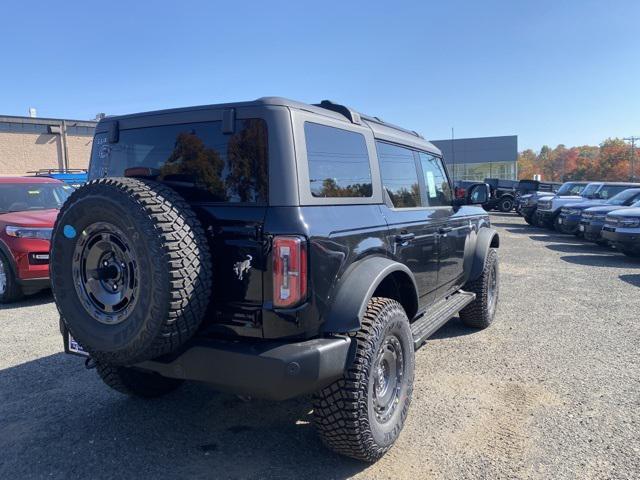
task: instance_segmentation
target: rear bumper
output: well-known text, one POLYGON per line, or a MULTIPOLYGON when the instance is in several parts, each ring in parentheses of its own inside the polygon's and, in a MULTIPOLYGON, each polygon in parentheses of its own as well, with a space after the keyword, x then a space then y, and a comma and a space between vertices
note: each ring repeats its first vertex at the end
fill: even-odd
POLYGON ((282 400, 318 391, 340 378, 345 371, 349 357, 350 338, 346 337, 314 339, 295 343, 267 342, 243 343, 219 340, 199 339, 188 349, 175 358, 164 361, 159 359, 138 364, 137 367, 154 371, 166 377, 206 382, 218 389, 229 393, 240 394, 275 400, 282 400))
MULTIPOLYGON (((188 348, 180 353, 136 364, 136 368, 156 372, 165 377, 207 383, 224 392, 274 400, 283 400, 319 391, 342 377, 351 359, 350 354, 351 339, 347 337, 313 339, 299 342, 244 342, 210 339, 194 339, 188 348)), ((69 348, 70 336, 61 318, 60 328, 66 353, 88 357, 69 348)))

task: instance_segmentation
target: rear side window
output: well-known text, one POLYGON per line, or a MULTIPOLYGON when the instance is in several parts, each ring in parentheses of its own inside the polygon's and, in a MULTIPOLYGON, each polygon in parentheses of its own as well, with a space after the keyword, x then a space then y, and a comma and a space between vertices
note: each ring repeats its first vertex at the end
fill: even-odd
POLYGON ((422 205, 418 175, 414 153, 412 150, 382 142, 376 142, 376 146, 379 160, 383 185, 391 200, 394 207, 399 208, 421 207, 422 205))
POLYGON ((306 122, 304 126, 311 193, 315 197, 372 197, 372 183, 369 157, 364 136, 358 133, 318 124, 306 122))
POLYGON ((90 178, 105 176, 123 176, 126 169, 134 167, 148 167, 158 170, 160 180, 177 183, 183 188, 189 189, 190 194, 197 194, 197 200, 232 203, 264 203, 267 198, 267 125, 262 119, 236 120, 235 133, 226 135, 222 131, 222 122, 204 122, 121 130, 118 143, 112 144, 106 143, 106 134, 96 134, 91 162, 90 178))
POLYGON ((442 161, 439 157, 422 152, 419 152, 420 163, 423 171, 426 190, 427 200, 429 206, 451 206, 452 198, 450 185, 443 166, 442 161))

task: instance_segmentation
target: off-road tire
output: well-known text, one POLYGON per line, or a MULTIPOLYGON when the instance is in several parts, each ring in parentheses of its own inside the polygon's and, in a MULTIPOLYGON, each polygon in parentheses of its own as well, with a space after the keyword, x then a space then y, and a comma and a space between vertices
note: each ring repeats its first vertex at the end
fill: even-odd
POLYGON ((528 225, 534 226, 533 215, 524 215, 523 217, 525 221, 528 225))
POLYGON ((508 198, 501 198, 498 204, 498 208, 501 212, 506 213, 510 212, 513 209, 514 205, 514 200, 510 197, 506 197, 508 198))
POLYGON ((0 260, 6 276, 5 290, 0 296, 0 304, 11 303, 19 300, 24 297, 24 292, 18 282, 15 274, 8 260, 3 252, 0 252, 0 260))
POLYGON ((114 366, 98 363, 96 366, 97 373, 104 383, 113 389, 125 395, 147 398, 155 398, 169 393, 180 387, 184 382, 183 380, 164 377, 154 372, 147 372, 137 369, 128 367, 114 366))
POLYGON ((178 193, 161 183, 131 178, 105 178, 90 182, 74 192, 65 203, 54 226, 51 255, 51 273, 53 294, 62 318, 74 338, 97 361, 110 365, 129 365, 160 356, 178 349, 196 332, 209 303, 211 291, 211 258, 208 242, 203 229, 194 212, 178 193), (134 254, 138 285, 135 300, 116 324, 107 324, 90 317, 95 311, 78 289, 78 264, 76 246, 81 244, 79 238, 95 224, 107 225, 119 229, 134 254))
POLYGON ((496 250, 491 248, 486 256, 483 270, 481 275, 475 280, 468 282, 463 289, 476 294, 476 299, 459 312, 460 318, 465 325, 469 327, 483 329, 491 325, 495 316, 496 309, 499 296, 499 280, 498 255, 496 250), (490 299, 489 291, 492 279, 492 275, 496 275, 495 290, 493 300, 490 299))
POLYGON ((559 214, 555 216, 554 216, 552 224, 552 229, 559 233, 568 233, 563 231, 562 226, 559 222, 560 220, 560 216, 559 214))
POLYGON ((392 299, 375 297, 370 300, 359 331, 352 338, 352 347, 355 353, 353 360, 342 378, 314 395, 313 402, 315 426, 325 445, 339 454, 368 462, 373 462, 379 459, 390 449, 402 430, 408 411, 412 396, 415 361, 415 354, 409 321, 403 308, 399 303, 392 299), (381 423, 376 415, 373 403, 373 391, 375 384, 376 362, 382 347, 389 336, 393 336, 399 341, 403 355, 403 368, 397 400, 395 408, 386 421, 381 423))

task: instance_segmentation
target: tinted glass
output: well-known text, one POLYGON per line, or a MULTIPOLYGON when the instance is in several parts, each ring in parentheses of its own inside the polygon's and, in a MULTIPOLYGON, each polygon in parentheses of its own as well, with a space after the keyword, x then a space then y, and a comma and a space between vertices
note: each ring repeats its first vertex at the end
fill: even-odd
POLYGON ((0 184, 0 213, 23 211, 53 209, 59 209, 73 190, 71 186, 54 183, 37 183, 29 184, 21 183, 19 184, 0 184))
POLYGON ((598 198, 603 199, 610 199, 618 194, 630 188, 628 186, 612 185, 604 185, 597 193, 598 198))
POLYGON ((581 195, 588 198, 588 197, 592 197, 598 190, 601 186, 600 184, 589 184, 581 190, 580 195, 581 195))
POLYGON ((362 134, 318 124, 306 122, 304 126, 311 192, 314 197, 372 197, 372 185, 369 159, 365 139, 362 134))
POLYGON ((579 195, 585 188, 588 184, 579 184, 568 182, 561 186, 558 190, 557 194, 561 196, 579 195))
POLYGON ((399 208, 418 207, 422 206, 418 176, 415 159, 413 151, 405 148, 381 142, 376 143, 380 165, 383 184, 392 201, 394 207, 399 208))
POLYGON ((190 196, 205 201, 236 203, 241 202, 267 202, 267 124, 261 119, 237 120, 234 134, 223 134, 221 122, 206 122, 121 130, 118 143, 110 144, 106 142, 107 134, 99 134, 95 136, 89 178, 104 176, 122 176, 127 168, 138 167, 148 167, 159 171, 159 179, 169 182, 178 182, 182 190, 187 189, 190 196))
POLYGON ((640 189, 633 188, 631 189, 627 189, 615 195, 609 199, 606 203, 610 205, 629 205, 635 202, 637 198, 640 198, 640 189))
POLYGON ((427 200, 428 206, 450 206, 452 201, 451 189, 442 162, 440 158, 423 152, 419 152, 420 163, 423 171, 426 189, 427 200))

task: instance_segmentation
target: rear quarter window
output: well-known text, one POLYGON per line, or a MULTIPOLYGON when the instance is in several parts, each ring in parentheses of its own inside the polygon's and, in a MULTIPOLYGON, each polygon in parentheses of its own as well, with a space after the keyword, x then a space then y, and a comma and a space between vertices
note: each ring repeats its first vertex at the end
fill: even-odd
POLYGON ((309 122, 306 122, 304 126, 310 185, 311 194, 315 197, 372 197, 372 181, 369 157, 364 136, 359 133, 309 122))
POLYGON ((190 194, 196 194, 200 200, 230 203, 262 203, 267 201, 267 123, 261 119, 237 120, 234 134, 222 133, 222 122, 204 122, 120 130, 118 143, 108 144, 106 132, 95 135, 90 170, 90 179, 106 176, 123 176, 126 169, 134 167, 147 167, 159 171, 159 180, 176 183, 190 190, 190 194))

